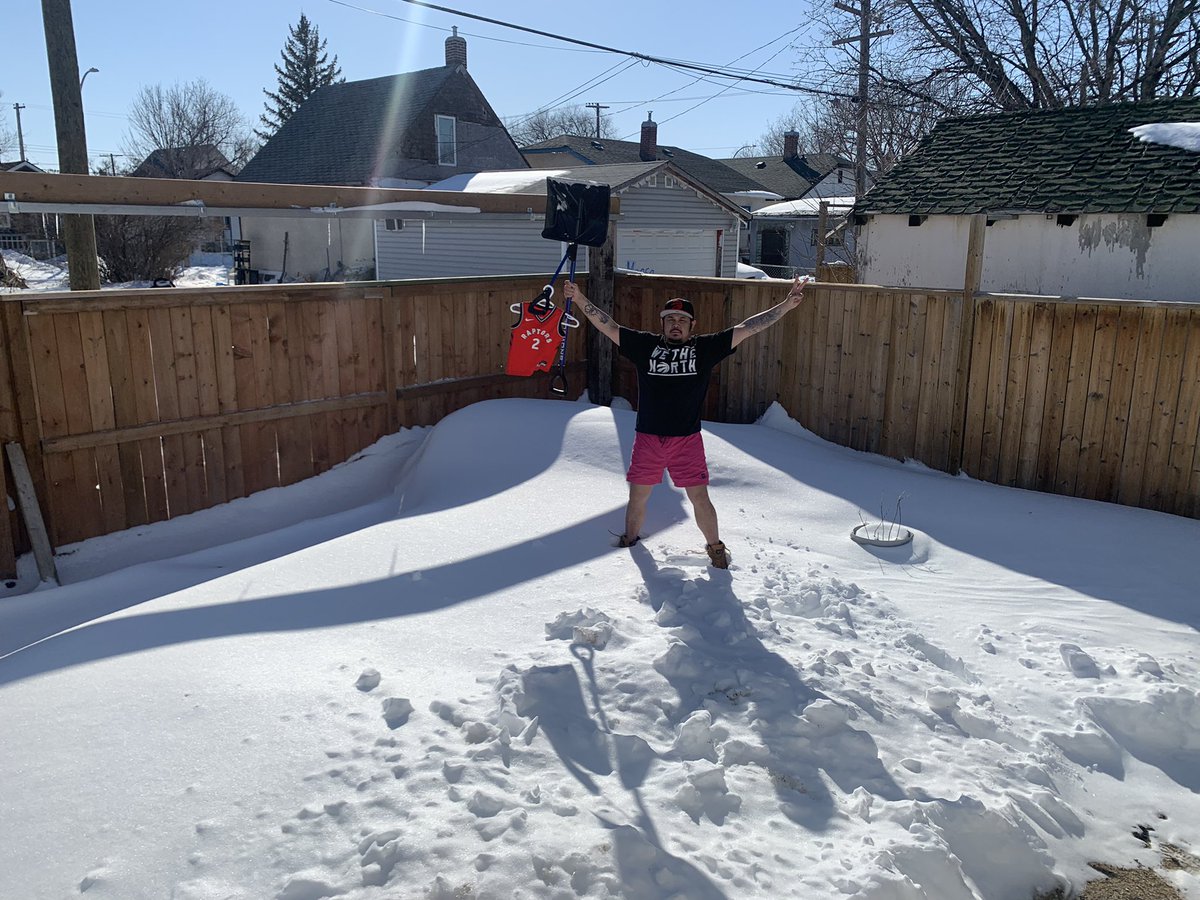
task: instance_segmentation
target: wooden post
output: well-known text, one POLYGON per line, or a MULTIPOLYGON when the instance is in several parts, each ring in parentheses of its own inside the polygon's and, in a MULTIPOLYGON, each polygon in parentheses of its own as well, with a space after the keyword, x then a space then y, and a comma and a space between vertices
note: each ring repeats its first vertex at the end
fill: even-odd
POLYGON ((829 203, 825 199, 819 202, 819 210, 817 230, 817 245, 815 262, 814 267, 814 275, 819 276, 820 270, 824 263, 825 251, 825 246, 829 203))
MULTIPOLYGON (((616 218, 610 217, 605 243, 600 248, 589 248, 589 264, 588 295, 592 304, 609 314, 613 314, 615 299, 615 274, 616 218)), ((611 403, 613 394, 614 346, 610 340, 594 328, 589 328, 587 347, 588 372, 587 381, 590 401, 599 405, 607 406, 611 403)))
POLYGON ((5 446, 14 480, 20 510, 30 537, 39 574, 42 581, 58 581, 53 552, 22 447, 18 442, 9 442, 5 446))
MULTIPOLYGON (((70 0, 42 0, 43 22, 54 108, 60 172, 87 175, 88 159, 76 49, 70 0)), ((68 260, 70 290, 99 290, 99 279, 96 240, 92 216, 68 215, 63 217, 63 231, 68 260)))
POLYGON ((986 230, 986 213, 979 213, 972 216, 970 221, 965 266, 962 313, 960 327, 948 463, 948 471, 955 472, 962 470, 968 393, 972 360, 972 350, 975 315, 975 295, 979 290, 983 265, 986 230))

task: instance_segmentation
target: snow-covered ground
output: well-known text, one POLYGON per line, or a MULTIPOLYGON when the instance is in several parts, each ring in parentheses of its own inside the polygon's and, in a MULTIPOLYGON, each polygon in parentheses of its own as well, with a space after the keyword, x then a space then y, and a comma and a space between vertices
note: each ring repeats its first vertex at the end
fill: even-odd
MULTIPOLYGON (((70 289, 65 257, 40 261, 14 251, 3 250, 3 257, 7 267, 18 274, 25 282, 29 291, 66 291, 70 289)), ((216 258, 211 264, 187 266, 174 280, 176 287, 197 287, 232 284, 232 266, 230 261, 221 261, 218 254, 207 254, 216 258)), ((153 286, 151 282, 126 282, 122 283, 106 283, 101 286, 103 290, 144 288, 153 286)), ((0 293, 14 293, 12 289, 0 288, 0 293)))
MULTIPOLYGON (((1164 842, 1194 852, 1200 828, 1200 609, 1196 563, 1200 521, 993 486, 828 445, 773 407, 758 425, 706 425, 715 499, 734 564, 727 572, 709 569, 683 495, 666 484, 652 495, 644 541, 629 551, 610 546, 622 523, 633 416, 626 405, 507 400, 474 404, 429 429, 401 431, 323 476, 180 519, 63 548, 57 561, 64 585, 27 592, 32 575, 0 602, 0 897, 225 900, 348 898, 872 898, 878 900, 1021 898, 1096 877, 1087 862, 1155 865, 1164 842), (914 540, 896 549, 859 546, 850 529, 892 518, 898 499, 914 540)), ((1196 898, 1198 876, 1179 869, 1164 875, 1196 898)))

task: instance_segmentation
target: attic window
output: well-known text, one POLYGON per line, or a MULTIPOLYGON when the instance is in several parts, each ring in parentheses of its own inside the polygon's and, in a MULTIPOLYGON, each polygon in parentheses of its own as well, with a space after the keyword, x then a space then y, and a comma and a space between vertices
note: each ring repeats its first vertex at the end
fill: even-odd
POLYGON ((664 186, 667 188, 673 188, 678 186, 678 180, 674 177, 670 175, 664 175, 664 186))
POLYGON ((453 116, 435 115, 435 132, 437 143, 437 154, 438 164, 452 166, 457 165, 456 143, 456 120, 453 116))
POLYGON ((911 227, 918 227, 926 220, 927 216, 923 215, 909 215, 908 220, 908 225, 911 227))
POLYGON ((1148 228, 1161 227, 1165 222, 1167 218, 1167 214, 1148 214, 1146 218, 1146 224, 1148 228))
POLYGON ((1078 215, 1070 214, 1057 214, 1055 220, 1057 225, 1063 227, 1068 227, 1076 221, 1078 215))

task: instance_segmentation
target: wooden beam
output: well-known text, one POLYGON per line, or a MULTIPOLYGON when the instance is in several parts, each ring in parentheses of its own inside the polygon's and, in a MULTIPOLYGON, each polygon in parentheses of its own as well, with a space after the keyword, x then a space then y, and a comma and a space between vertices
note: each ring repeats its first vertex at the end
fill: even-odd
MULTIPOLYGON (((473 208, 489 213, 528 213, 545 215, 545 194, 501 194, 324 185, 277 184, 39 173, 0 173, 0 198, 16 202, 74 204, 117 204, 127 206, 165 206, 198 201, 213 208, 270 209, 357 208, 381 204, 402 202, 473 208)), ((614 195, 610 202, 610 215, 619 213, 620 199, 614 195)), ((380 219, 390 214, 380 210, 380 219)))
POLYGON ((8 442, 5 447, 13 476, 21 513, 30 537, 41 581, 58 581, 53 552, 22 447, 18 442, 8 442))

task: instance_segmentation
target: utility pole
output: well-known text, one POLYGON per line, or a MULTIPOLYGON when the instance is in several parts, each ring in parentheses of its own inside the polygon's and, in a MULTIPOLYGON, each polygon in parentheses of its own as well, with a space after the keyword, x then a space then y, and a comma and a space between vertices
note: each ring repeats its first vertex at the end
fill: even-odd
POLYGON ((595 136, 598 140, 601 136, 601 110, 609 108, 609 106, 596 103, 586 103, 585 108, 594 109, 596 113, 596 129, 595 136))
MULTIPOLYGON (((71 6, 71 0, 42 0, 43 23, 54 109, 60 173, 88 175, 88 159, 81 93, 71 6)), ((99 278, 95 232, 92 216, 72 215, 63 216, 63 232, 68 258, 69 284, 71 290, 99 290, 99 278)))
POLYGON ((857 200, 866 191, 867 173, 867 161, 868 96, 870 67, 870 42, 872 38, 892 35, 892 28, 871 32, 871 0, 859 0, 858 7, 836 0, 833 7, 858 17, 859 34, 834 41, 834 46, 858 42, 858 92, 854 102, 858 103, 856 122, 856 176, 855 195, 857 200))
POLYGON ((20 111, 26 107, 22 104, 14 103, 13 107, 15 111, 19 148, 19 161, 25 161, 25 149, 20 111))

